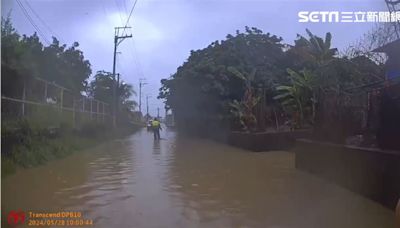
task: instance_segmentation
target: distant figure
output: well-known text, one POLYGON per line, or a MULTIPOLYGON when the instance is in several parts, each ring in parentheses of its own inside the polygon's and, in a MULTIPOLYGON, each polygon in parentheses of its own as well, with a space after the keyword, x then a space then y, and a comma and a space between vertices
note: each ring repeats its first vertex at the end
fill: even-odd
POLYGON ((152 127, 154 135, 154 139, 157 140, 161 139, 160 138, 160 130, 162 130, 160 121, 156 118, 154 118, 154 120, 152 122, 152 127))

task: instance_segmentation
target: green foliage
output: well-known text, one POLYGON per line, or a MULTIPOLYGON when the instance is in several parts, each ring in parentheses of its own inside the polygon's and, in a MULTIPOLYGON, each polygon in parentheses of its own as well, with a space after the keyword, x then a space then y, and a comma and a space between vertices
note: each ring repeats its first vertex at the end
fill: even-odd
POLYGON ((290 69, 287 69, 290 79, 290 85, 285 85, 277 86, 276 89, 278 93, 274 98, 275 100, 279 100, 281 103, 291 115, 294 118, 293 123, 296 127, 302 127, 306 113, 310 118, 309 122, 313 123, 315 117, 316 95, 316 75, 310 71, 304 70, 298 73, 290 69))
MULTIPOLYGON (((59 153, 59 151, 48 147, 47 129, 39 128, 35 125, 30 124, 27 120, 19 120, 21 121, 10 122, 6 122, 6 124, 2 126, 2 159, 10 163, 13 163, 23 167, 29 167, 38 165, 55 156, 53 155, 59 153)), ((9 168, 7 168, 6 172, 10 171, 12 166, 9 164, 9 168)))
MULTIPOLYGON (((92 83, 89 89, 88 80, 91 73, 90 63, 79 49, 79 45, 76 41, 69 47, 60 44, 54 36, 52 44, 45 46, 41 43, 36 33, 30 36, 17 34, 9 17, 1 19, 1 51, 2 55, 1 64, 1 70, 2 96, 21 98, 24 86, 27 96, 32 101, 43 101, 43 90, 35 90, 38 86, 34 77, 39 77, 62 86, 72 91, 73 97, 77 97, 87 91, 95 98, 112 104, 110 91, 101 86, 112 86, 109 75, 99 74, 94 78, 99 79, 92 83)), ((7 116, 2 116, 1 140, 2 144, 2 175, 7 174, 15 171, 16 167, 33 167, 44 163, 50 160, 66 156, 74 151, 85 148, 102 140, 120 135, 119 131, 109 131, 105 125, 93 122, 89 115, 79 113, 75 116, 78 120, 74 127, 72 112, 48 105, 44 106, 25 104, 25 119, 21 119, 16 115, 12 115, 14 106, 2 104, 2 113, 12 113, 7 116), (7 107, 11 110, 3 110, 7 107)), ((119 98, 121 113, 130 113, 135 107, 136 103, 128 99, 134 94, 131 84, 121 83, 118 87, 117 93, 119 98)))
POLYGON ((260 98, 247 95, 243 100, 239 102, 235 100, 229 104, 231 108, 231 113, 233 114, 234 120, 234 121, 238 121, 243 131, 254 131, 256 127, 257 121, 257 119, 253 112, 254 107, 256 106, 259 101, 259 99, 260 98))
POLYGON ((209 46, 203 49, 195 51, 191 51, 189 58, 169 79, 163 79, 159 97, 166 100, 166 106, 172 108, 174 111, 176 119, 178 125, 188 121, 193 125, 204 127, 206 123, 219 118, 221 123, 227 119, 231 119, 232 111, 231 105, 234 100, 242 101, 249 85, 263 87, 273 91, 275 83, 282 82, 281 76, 285 74, 284 53, 283 48, 282 39, 268 33, 266 34, 259 29, 246 27, 246 31, 242 33, 238 31, 235 35, 228 35, 225 40, 212 42, 209 46), (244 72, 255 72, 253 73, 242 73, 244 72), (248 78, 251 75, 252 79, 248 78))
POLYGON ((2 18, 1 27, 1 38, 2 44, 1 48, 2 56, 2 93, 14 97, 19 94, 15 94, 17 88, 22 88, 22 83, 24 80, 29 88, 31 85, 32 77, 39 77, 54 82, 71 90, 78 94, 86 89, 91 70, 89 61, 84 59, 83 53, 78 49, 79 45, 76 41, 69 48, 65 45, 60 45, 59 41, 54 37, 51 45, 45 46, 41 43, 36 33, 30 36, 20 36, 13 27, 10 18, 2 18))
POLYGON ((312 62, 313 65, 317 65, 317 67, 325 64, 329 62, 337 53, 337 48, 331 48, 331 44, 332 36, 329 32, 325 34, 325 39, 320 38, 312 33, 306 28, 306 32, 309 37, 308 39, 303 36, 299 35, 297 40, 295 42, 295 50, 303 57, 308 61, 312 62))
MULTIPOLYGON (((294 68, 304 67, 303 70, 296 71, 288 68, 289 82, 276 87, 278 94, 274 98, 280 101, 282 106, 284 106, 287 112, 291 115, 296 126, 301 127, 305 120, 312 124, 315 124, 317 114, 321 112, 321 107, 328 101, 325 99, 339 99, 335 102, 331 102, 338 104, 345 100, 344 96, 350 96, 346 91, 350 88, 381 80, 379 75, 383 75, 381 67, 368 58, 359 56, 359 57, 351 59, 336 56, 337 50, 331 47, 331 43, 332 37, 330 33, 326 33, 325 40, 313 34, 307 29, 308 39, 299 35, 294 46, 288 52, 293 64, 294 68), (299 59, 298 61, 293 61, 293 57, 299 59)), ((340 107, 335 106, 335 109, 349 109, 342 103, 340 107)))
MULTIPOLYGON (((107 127, 101 124, 91 123, 85 124, 80 131, 70 132, 63 134, 57 134, 52 137, 48 137, 50 133, 48 128, 40 128, 36 125, 26 120, 19 120, 21 121, 9 122, 2 126, 2 175, 4 176, 14 172, 18 166, 25 168, 34 167, 55 159, 62 158, 76 151, 87 148, 107 139, 118 137, 128 134, 132 130, 125 128, 110 131, 107 127)), ((58 131, 63 131, 63 129, 58 129, 58 131)))
MULTIPOLYGON (((89 96, 95 99, 103 101, 109 104, 112 104, 113 91, 114 81, 112 73, 104 71, 98 71, 94 77, 94 80, 90 82, 88 89, 89 96)), ((123 81, 122 80, 116 89, 116 94, 118 98, 120 105, 128 107, 132 110, 136 107, 136 103, 129 99, 136 94, 131 84, 128 84, 123 81)))
POLYGON ((79 133, 83 136, 97 137, 104 134, 107 130, 107 128, 105 125, 96 123, 94 122, 87 122, 89 123, 85 123, 81 128, 79 133))
POLYGON ((250 74, 246 73, 242 73, 235 68, 230 66, 228 69, 233 75, 245 82, 245 92, 243 97, 241 101, 239 102, 236 100, 230 103, 231 112, 235 118, 240 124, 243 130, 247 131, 250 130, 255 130, 257 122, 257 118, 254 114, 254 109, 261 98, 254 95, 252 84, 253 84, 256 72, 254 68, 250 74))
MULTIPOLYGON (((98 71, 94 77, 94 80, 90 82, 88 89, 89 96, 95 99, 103 101, 109 104, 112 104, 113 92, 114 81, 112 73, 103 71, 98 71)), ((136 107, 137 107, 137 103, 130 98, 136 94, 131 84, 128 84, 122 81, 116 88, 116 94, 118 101, 119 116, 118 117, 119 122, 123 122, 125 123, 132 120, 132 114, 136 107)))
POLYGON ((8 175, 9 174, 14 173, 16 170, 16 166, 12 159, 8 158, 3 158, 3 156, 2 155, 1 166, 1 176, 2 178, 8 175))
POLYGON ((319 37, 306 29, 307 37, 298 35, 294 46, 282 44, 281 39, 276 36, 264 33, 258 29, 246 27, 245 33, 237 31, 235 35, 228 35, 225 40, 212 42, 209 46, 201 50, 191 51, 189 58, 170 78, 162 80, 159 98, 165 99, 166 107, 173 109, 178 126, 184 127, 193 125, 201 128, 208 127, 207 123, 214 122, 217 118, 221 124, 225 120, 230 120, 244 130, 250 130, 257 124, 262 124, 256 119, 266 117, 253 114, 263 105, 274 106, 273 110, 283 111, 286 115, 278 112, 278 116, 288 116, 295 127, 301 127, 305 124, 315 124, 320 106, 328 96, 323 95, 333 93, 339 96, 343 96, 349 88, 356 87, 363 84, 381 80, 382 68, 368 58, 360 56, 352 59, 339 56, 336 48, 331 47, 332 37, 331 33, 326 33, 324 38, 319 37), (253 94, 261 87, 265 92, 265 97, 257 97, 253 94))

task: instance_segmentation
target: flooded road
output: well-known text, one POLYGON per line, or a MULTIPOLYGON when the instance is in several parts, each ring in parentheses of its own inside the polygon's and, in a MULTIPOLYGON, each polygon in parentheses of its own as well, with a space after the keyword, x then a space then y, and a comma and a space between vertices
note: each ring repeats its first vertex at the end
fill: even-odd
POLYGON ((47 212, 68 211, 82 211, 84 217, 93 219, 94 227, 278 227, 322 228, 339 227, 382 228, 394 226, 393 212, 365 198, 309 174, 294 169, 294 154, 286 152, 253 153, 211 141, 200 139, 190 139, 168 130, 161 133, 162 141, 155 142, 152 135, 144 129, 128 137, 108 143, 84 152, 77 153, 65 159, 55 161, 41 167, 20 171, 16 174, 6 178, 2 183, 2 211, 21 209, 25 211, 47 212))

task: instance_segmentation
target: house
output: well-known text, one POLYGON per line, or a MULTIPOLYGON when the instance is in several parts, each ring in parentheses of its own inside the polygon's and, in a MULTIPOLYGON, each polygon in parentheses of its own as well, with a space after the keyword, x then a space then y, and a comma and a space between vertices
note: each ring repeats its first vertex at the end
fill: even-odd
POLYGON ((377 134, 378 145, 382 148, 400 151, 400 143, 399 139, 400 131, 400 38, 394 41, 372 51, 376 52, 387 53, 388 59, 385 65, 385 73, 387 84, 385 88, 383 88, 380 94, 379 104, 380 104, 379 110, 380 122, 377 134))
POLYGON ((400 79, 400 39, 398 39, 394 41, 384 45, 381 47, 377 48, 372 52, 385 53, 386 53, 388 57, 388 59, 385 64, 386 75, 386 79, 391 80, 396 79, 400 79))

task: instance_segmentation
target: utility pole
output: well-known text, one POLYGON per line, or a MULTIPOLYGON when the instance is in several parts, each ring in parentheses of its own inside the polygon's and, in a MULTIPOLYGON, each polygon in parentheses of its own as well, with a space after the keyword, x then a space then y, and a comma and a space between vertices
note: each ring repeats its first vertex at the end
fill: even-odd
MULTIPOLYGON (((397 14, 399 11, 400 13, 400 1, 396 0, 385 0, 387 6, 390 13, 397 14)), ((393 25, 398 39, 400 39, 400 21, 396 20, 398 21, 392 22, 393 25)))
POLYGON ((148 95, 146 95, 146 112, 148 117, 149 115, 149 111, 148 98, 152 97, 148 95))
POLYGON ((139 111, 142 112, 142 108, 140 107, 142 107, 141 103, 142 99, 142 87, 148 83, 144 82, 145 80, 144 78, 140 78, 139 81, 139 111))
POLYGON ((160 108, 158 106, 157 108, 157 118, 160 118, 159 112, 160 108))
POLYGON ((120 94, 120 73, 115 74, 117 75, 117 79, 116 94, 116 108, 118 114, 119 111, 119 100, 120 96, 119 98, 120 94))
POLYGON ((113 87, 113 100, 112 104, 113 112, 113 126, 116 127, 116 122, 117 122, 116 118, 117 114, 117 101, 116 92, 117 88, 116 77, 116 60, 117 48, 120 43, 126 38, 130 38, 133 36, 131 35, 125 35, 119 36, 119 30, 122 29, 125 31, 126 28, 132 28, 130 27, 125 27, 115 27, 114 44, 113 63, 113 82, 114 80, 113 87))

